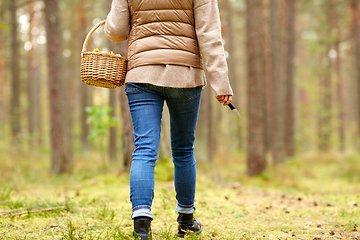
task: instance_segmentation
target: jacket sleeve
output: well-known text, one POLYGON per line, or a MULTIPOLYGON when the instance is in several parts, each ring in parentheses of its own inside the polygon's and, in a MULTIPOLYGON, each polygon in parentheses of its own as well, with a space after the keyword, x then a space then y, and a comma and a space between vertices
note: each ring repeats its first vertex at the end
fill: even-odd
POLYGON ((207 78, 210 85, 217 95, 234 95, 230 84, 228 74, 228 68, 225 56, 225 54, 222 42, 220 17, 217 0, 194 0, 195 29, 204 66, 207 73, 207 78))
POLYGON ((129 8, 127 0, 113 0, 112 2, 111 9, 107 17, 107 20, 104 29, 105 35, 113 42, 117 42, 124 41, 126 40, 130 30, 130 15, 129 8))

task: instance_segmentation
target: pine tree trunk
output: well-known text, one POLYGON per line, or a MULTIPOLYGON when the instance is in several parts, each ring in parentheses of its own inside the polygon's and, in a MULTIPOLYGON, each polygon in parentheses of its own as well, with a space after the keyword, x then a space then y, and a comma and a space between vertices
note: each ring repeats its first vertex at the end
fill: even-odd
POLYGON ((271 149, 273 161, 274 164, 284 163, 285 159, 285 96, 284 79, 281 73, 281 59, 282 55, 281 48, 281 7, 280 0, 270 0, 270 24, 271 46, 271 52, 272 70, 271 74, 272 90, 272 106, 271 123, 272 147, 271 149))
MULTIPOLYGON (((42 121, 40 111, 41 107, 40 102, 40 87, 41 89, 40 80, 40 47, 36 40, 40 35, 34 31, 29 31, 29 40, 32 44, 32 48, 28 51, 27 70, 27 89, 28 107, 27 112, 28 128, 28 132, 30 139, 30 146, 33 147, 41 143, 41 124, 38 123, 42 121)), ((30 29, 40 29, 41 16, 41 12, 34 10, 34 3, 30 2, 28 5, 28 10, 30 17, 29 23, 30 29)))
POLYGON ((332 0, 331 0, 330 13, 331 25, 334 30, 336 35, 333 37, 334 41, 333 42, 335 52, 336 51, 337 55, 334 60, 334 64, 336 80, 336 93, 337 101, 336 101, 338 112, 337 116, 338 122, 338 129, 339 145, 340 151, 345 151, 345 118, 343 88, 343 80, 341 70, 341 55, 340 51, 341 33, 341 28, 340 30, 338 15, 336 7, 336 3, 332 0))
MULTIPOLYGON (((90 125, 86 124, 87 114, 85 110, 86 106, 91 106, 91 90, 92 86, 89 86, 84 83, 81 82, 79 88, 80 88, 79 92, 80 98, 80 122, 81 136, 80 134, 81 146, 82 152, 86 154, 89 152, 89 144, 88 137, 90 130, 89 126, 90 125)), ((82 47, 84 41, 87 34, 86 30, 87 26, 87 20, 85 10, 85 2, 84 0, 80 0, 78 4, 78 12, 79 32, 80 46, 82 47)))
POLYGON ((11 83, 11 101, 10 106, 11 124, 12 136, 14 144, 18 144, 20 139, 21 126, 20 125, 20 71, 19 62, 20 58, 19 47, 18 35, 17 31, 18 25, 16 13, 17 9, 16 4, 17 6, 17 0, 12 0, 9 5, 10 11, 10 15, 11 33, 11 53, 10 64, 11 78, 12 76, 11 83))
MULTIPOLYGON (((32 68, 31 73, 32 82, 33 108, 33 119, 34 141, 33 139, 35 145, 40 146, 43 144, 43 129, 44 131, 43 122, 43 110, 41 101, 42 95, 41 97, 42 90, 41 77, 41 73, 40 68, 42 59, 41 56, 41 49, 39 44, 35 41, 40 35, 40 31, 36 34, 32 33, 34 38, 32 50, 34 55, 35 56, 31 65, 32 68)), ((32 20, 34 27, 40 29, 42 22, 42 9, 38 9, 34 12, 34 16, 32 20)))
POLYGON ((355 55, 356 63, 355 67, 356 71, 357 91, 358 101, 357 99, 358 106, 357 104, 358 112, 358 120, 357 118, 358 124, 358 128, 359 134, 360 136, 360 5, 359 1, 355 0, 353 0, 353 6, 355 18, 354 17, 355 23, 355 29, 354 33, 355 37, 355 55))
POLYGON ((48 78, 49 95, 50 119, 51 158, 51 172, 54 174, 59 174, 69 172, 71 172, 73 167, 73 160, 71 134, 70 118, 68 112, 69 108, 68 87, 67 79, 63 75, 64 60, 62 55, 63 51, 62 40, 62 34, 60 20, 59 0, 45 0, 45 18, 47 42, 48 78))
MULTIPOLYGON (((323 152, 327 152, 330 148, 330 144, 332 128, 332 80, 331 82, 332 76, 332 64, 331 59, 329 55, 330 50, 332 49, 332 45, 330 41, 328 41, 326 49, 324 54, 325 56, 327 66, 325 66, 323 75, 320 80, 319 92, 320 102, 320 109, 318 112, 319 116, 318 125, 318 139, 319 137, 318 146, 319 150, 323 152)), ((324 8, 325 9, 328 22, 331 23, 330 8, 329 2, 326 2, 324 8)), ((329 24, 326 27, 326 32, 328 36, 332 36, 331 25, 329 24)))
MULTIPOLYGON (((71 21, 70 26, 67 21, 67 29, 66 31, 70 33, 70 39, 65 38, 66 42, 66 47, 70 52, 70 56, 66 57, 65 66, 67 70, 66 72, 69 80, 68 83, 69 106, 70 120, 71 126, 76 127, 78 126, 78 116, 77 111, 79 106, 78 101, 81 94, 78 90, 78 85, 83 84, 80 80, 80 62, 79 58, 82 47, 82 40, 84 40, 85 36, 79 36, 86 31, 86 26, 80 26, 79 21, 79 1, 75 1, 74 3, 69 5, 66 9, 67 14, 71 16, 71 21)), ((79 134, 76 134, 77 139, 79 134)))
POLYGON ((264 94, 263 92, 264 100, 264 134, 265 132, 264 141, 264 150, 265 154, 271 152, 272 142, 272 133, 271 128, 272 120, 271 116, 272 112, 272 96, 271 67, 271 54, 270 39, 270 35, 268 23, 268 19, 265 13, 266 13, 265 9, 267 9, 267 5, 262 1, 263 9, 261 13, 262 23, 262 29, 263 55, 264 69, 263 73, 264 85, 264 94))
MULTIPOLYGON (((126 95, 124 89, 121 89, 120 94, 120 101, 121 115, 123 123, 123 127, 122 130, 123 134, 122 145, 122 153, 123 163, 124 169, 129 169, 131 168, 132 158, 132 154, 134 150, 134 140, 132 122, 130 112, 126 95)), ((116 44, 116 46, 115 51, 123 56, 127 57, 127 41, 116 44)))
MULTIPOLYGON (((236 86, 238 85, 236 80, 236 62, 235 55, 234 32, 232 20, 233 16, 232 11, 231 1, 229 0, 224 0, 224 5, 226 12, 225 20, 226 24, 226 30, 227 28, 226 35, 226 40, 225 44, 226 48, 229 54, 228 58, 229 74, 229 78, 234 91, 236 91, 238 87, 236 86)), ((237 101, 239 100, 237 99, 233 99, 237 101)), ((239 102, 235 102, 236 105, 239 102)))
POLYGON ((285 136, 286 152, 287 156, 293 156, 295 151, 294 148, 294 136, 295 120, 294 97, 294 68, 295 46, 295 38, 296 40, 295 32, 295 28, 296 0, 288 0, 287 9, 288 14, 287 15, 287 20, 286 29, 287 39, 286 46, 287 44, 286 65, 286 96, 285 100, 286 108, 286 119, 285 128, 286 126, 285 136))
MULTIPOLYGON (((28 51, 27 58, 27 82, 26 80, 27 86, 27 99, 28 103, 27 114, 27 129, 29 136, 30 139, 33 139, 34 120, 33 111, 34 113, 33 106, 34 108, 33 98, 34 98, 32 86, 33 86, 33 74, 34 76, 33 70, 32 63, 34 59, 34 49, 32 48, 28 51)), ((28 13, 30 17, 29 22, 29 29, 33 29, 33 22, 34 12, 33 8, 34 4, 32 2, 28 4, 28 13)), ((31 32, 32 31, 29 31, 28 36, 31 43, 33 42, 33 38, 31 32)), ((34 141, 30 141, 31 146, 33 142, 34 141)))
POLYGON ((27 115, 27 130, 30 138, 30 148, 37 146, 41 146, 43 142, 43 110, 41 102, 42 95, 41 73, 40 68, 42 59, 41 48, 37 41, 40 36, 40 32, 42 21, 42 9, 37 8, 34 2, 29 2, 27 6, 30 17, 29 22, 29 40, 32 44, 32 48, 28 51, 27 62, 27 78, 25 82, 27 86, 27 98, 28 102, 27 115))
POLYGON ((164 159, 168 159, 171 158, 171 154, 170 137, 170 126, 169 111, 167 107, 164 107, 163 112, 163 114, 161 124, 161 129, 162 129, 160 138, 159 153, 158 151, 159 159, 160 161, 164 159))
POLYGON ((248 118, 247 125, 248 135, 247 144, 247 170, 249 175, 253 176, 261 173, 266 167, 266 163, 264 157, 264 138, 263 115, 263 87, 264 83, 262 78, 264 69, 263 64, 262 53, 261 33, 262 23, 259 17, 262 13, 262 0, 246 0, 247 9, 246 16, 247 39, 246 43, 248 64, 247 77, 248 84, 247 85, 247 92, 248 102, 247 111, 248 118))
POLYGON ((327 68, 325 73, 320 79, 319 91, 320 101, 320 109, 318 112, 319 117, 318 124, 318 145, 319 150, 323 152, 327 152, 330 148, 331 128, 332 127, 331 120, 331 109, 332 105, 331 103, 332 99, 331 88, 331 60, 328 55, 329 50, 330 52, 330 47, 328 47, 326 53, 327 68))
MULTIPOLYGON (((226 28, 222 28, 226 30, 225 38, 226 36, 225 44, 225 48, 229 54, 227 59, 229 70, 229 76, 230 82, 234 92, 233 103, 236 106, 240 107, 239 81, 237 78, 237 74, 236 67, 237 69, 236 60, 236 46, 235 42, 236 40, 234 35, 235 31, 233 25, 233 9, 231 5, 232 0, 224 0, 224 9, 226 12, 225 18, 226 28)), ((243 131, 240 124, 234 125, 234 130, 236 135, 237 141, 237 148, 240 152, 244 146, 243 139, 243 131)))
POLYGON ((131 168, 132 158, 132 154, 134 150, 134 138, 133 134, 132 123, 129 107, 127 102, 127 98, 125 93, 123 89, 122 88, 123 91, 120 91, 120 95, 121 113, 123 123, 123 127, 122 132, 123 130, 122 149, 123 165, 124 169, 129 169, 131 168))
MULTIPOLYGON (((117 160, 117 127, 110 127, 109 132, 109 157, 111 162, 116 162, 117 160)), ((110 89, 109 100, 109 105, 112 109, 111 115, 113 116, 111 117, 115 117, 116 113, 118 98, 118 93, 117 89, 110 89)))
POLYGON ((207 147, 206 145, 207 153, 207 159, 211 164, 214 160, 214 156, 216 152, 216 147, 214 133, 214 126, 213 111, 211 98, 212 92, 211 88, 208 87, 204 89, 204 96, 202 96, 206 99, 204 103, 206 107, 205 114, 206 119, 207 139, 207 147))
POLYGON ((347 81, 344 87, 346 92, 349 92, 353 94, 345 94, 346 101, 345 105, 347 106, 345 111, 349 114, 346 115, 346 124, 352 124, 357 127, 357 131, 348 132, 350 136, 349 140, 351 141, 351 147, 356 147, 356 149, 359 149, 360 123, 360 107, 360 102, 359 104, 360 97, 360 93, 358 97, 357 89, 358 83, 357 85, 358 78, 357 74, 358 70, 357 67, 360 67, 360 62, 357 66, 356 55, 356 38, 357 28, 358 8, 359 0, 353 0, 349 2, 351 14, 351 24, 349 27, 349 32, 353 34, 350 36, 354 39, 351 44, 352 56, 352 63, 353 61, 352 67, 355 67, 355 71, 353 72, 353 76, 351 81, 347 81))
MULTIPOLYGON (((6 111, 5 108, 6 97, 5 93, 7 65, 6 66, 7 61, 6 60, 7 56, 5 55, 6 51, 6 47, 5 44, 0 44, 0 109, 2 109, 2 111, 0 111, 0 136, 3 140, 5 136, 6 111)), ((4 31, 0 31, 0 42, 5 43, 5 33, 4 31)))
MULTIPOLYGON (((199 110, 198 123, 196 130, 196 137, 195 146, 196 144, 195 150, 196 160, 199 162, 209 162, 208 159, 208 153, 209 149, 207 149, 208 145, 208 139, 207 118, 207 109, 208 111, 206 104, 208 100, 206 92, 207 89, 203 89, 201 100, 200 108, 199 110)), ((219 147, 221 147, 224 145, 221 143, 219 143, 219 147)), ((219 122, 223 120, 219 119, 219 122)))
MULTIPOLYGON (((110 127, 109 132, 109 158, 111 162, 116 162, 117 160, 117 140, 118 142, 117 135, 117 127, 110 127)), ((112 109, 111 116, 114 117, 116 116, 116 112, 118 104, 117 103, 119 99, 119 93, 117 89, 110 89, 109 92, 109 105, 112 109)), ((107 0, 107 11, 109 12, 111 8, 112 0, 107 0)), ((114 44, 109 41, 109 49, 112 50, 112 48, 115 52, 115 44, 114 44)), ((121 88, 120 91, 122 90, 121 88)))

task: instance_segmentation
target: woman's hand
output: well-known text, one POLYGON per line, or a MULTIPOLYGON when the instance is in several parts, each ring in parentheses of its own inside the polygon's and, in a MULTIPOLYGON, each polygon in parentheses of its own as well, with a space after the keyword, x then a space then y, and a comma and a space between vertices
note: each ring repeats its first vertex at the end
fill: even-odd
POLYGON ((218 95, 216 96, 215 96, 217 100, 225 106, 231 103, 232 99, 232 95, 218 95))

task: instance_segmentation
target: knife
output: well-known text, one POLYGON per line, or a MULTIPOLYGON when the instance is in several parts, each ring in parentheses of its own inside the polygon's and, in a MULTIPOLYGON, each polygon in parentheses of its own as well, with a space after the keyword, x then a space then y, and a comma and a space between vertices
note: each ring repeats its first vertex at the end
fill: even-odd
POLYGON ((231 111, 235 112, 241 119, 241 116, 239 112, 236 108, 231 102, 229 105, 228 103, 228 107, 232 110, 231 111))

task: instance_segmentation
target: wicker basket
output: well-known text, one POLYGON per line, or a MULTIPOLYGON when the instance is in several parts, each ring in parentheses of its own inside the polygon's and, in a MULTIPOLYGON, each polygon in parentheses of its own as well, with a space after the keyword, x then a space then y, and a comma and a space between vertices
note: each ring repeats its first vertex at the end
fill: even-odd
POLYGON ((93 27, 90 31, 86 37, 82 50, 81 55, 81 65, 80 67, 81 79, 84 83, 98 87, 111 88, 113 89, 124 85, 127 68, 127 59, 118 55, 114 55, 106 53, 96 52, 87 52, 87 48, 88 42, 91 36, 100 26, 105 24, 106 20, 103 20, 93 27))

